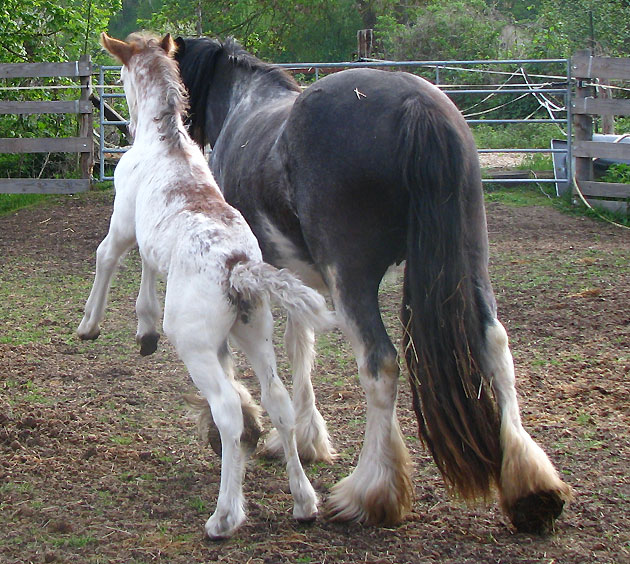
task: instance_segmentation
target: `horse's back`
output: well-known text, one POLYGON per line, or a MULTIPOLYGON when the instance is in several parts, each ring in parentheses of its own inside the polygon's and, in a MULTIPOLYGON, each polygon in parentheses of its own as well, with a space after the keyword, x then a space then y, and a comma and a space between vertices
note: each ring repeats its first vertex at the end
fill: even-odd
POLYGON ((450 122, 460 131, 463 145, 473 147, 465 121, 449 100, 435 87, 413 75, 368 69, 355 69, 330 75, 311 86, 295 101, 282 138, 288 172, 303 233, 316 262, 323 264, 355 264, 361 262, 378 281, 389 264, 404 259, 409 196, 404 187, 405 162, 401 155, 413 141, 405 137, 410 104, 420 104, 450 122))
POLYGON ((352 165, 366 173, 378 176, 388 173, 392 167, 386 165, 395 160, 400 140, 400 132, 406 118, 405 104, 413 100, 431 107, 431 111, 440 113, 451 122, 457 123, 463 134, 467 129, 464 119, 447 97, 438 89, 426 81, 408 73, 383 71, 374 69, 353 69, 327 76, 305 90, 295 103, 285 130, 292 142, 291 150, 311 153, 320 152, 329 159, 328 165, 347 172, 352 165))

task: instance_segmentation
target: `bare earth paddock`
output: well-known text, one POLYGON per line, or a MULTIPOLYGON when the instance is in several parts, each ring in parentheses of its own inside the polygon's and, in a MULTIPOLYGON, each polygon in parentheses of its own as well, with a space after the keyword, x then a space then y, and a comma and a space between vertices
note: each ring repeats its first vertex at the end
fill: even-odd
MULTIPOLYGON (((308 526, 291 519, 292 503, 283 464, 256 456, 249 461, 245 482, 249 520, 231 541, 213 544, 203 538, 203 525, 213 509, 218 490, 219 458, 197 442, 180 395, 193 390, 184 368, 164 340, 153 357, 141 358, 136 350, 134 305, 140 273, 135 253, 125 261, 114 284, 100 339, 85 344, 73 336, 92 282, 95 249, 106 232, 111 211, 112 192, 98 192, 20 211, 0 218, 0 563, 192 563, 196 562, 259 563, 540 563, 630 563, 630 404, 628 385, 630 366, 630 232, 588 219, 564 214, 547 205, 514 207, 488 202, 492 274, 501 318, 511 338, 524 423, 575 490, 576 498, 559 521, 555 535, 543 538, 513 533, 495 503, 471 508, 447 496, 435 466, 419 443, 403 370, 398 412, 415 464, 413 512, 401 526, 389 529, 329 523, 323 518, 308 526)), ((332 465, 314 464, 305 469, 321 498, 355 464, 364 427, 364 404, 350 350, 337 331, 320 336, 314 386, 340 458, 332 465)), ((382 305, 391 333, 398 339, 399 278, 383 284, 382 305)), ((250 369, 240 361, 241 375, 253 391, 257 390, 250 369)), ((280 368, 286 373, 284 354, 279 347, 280 368)), ((277 318, 278 337, 284 322, 277 318)))

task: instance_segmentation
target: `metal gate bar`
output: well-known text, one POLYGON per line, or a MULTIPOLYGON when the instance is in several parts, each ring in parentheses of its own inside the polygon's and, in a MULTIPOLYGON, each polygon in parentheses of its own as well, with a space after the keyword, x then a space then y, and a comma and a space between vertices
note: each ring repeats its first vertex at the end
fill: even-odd
MULTIPOLYGON (((435 72, 435 82, 447 95, 468 94, 533 94, 552 94, 564 96, 566 111, 566 118, 531 119, 467 119, 468 124, 540 124, 544 123, 565 124, 568 140, 571 140, 572 132, 571 105, 571 69, 570 60, 564 59, 497 59, 493 60, 474 60, 464 61, 460 60, 440 61, 372 61, 337 63, 284 63, 277 65, 288 70, 304 70, 313 71, 318 81, 320 69, 373 68, 433 67, 435 72), (464 70, 450 68, 454 66, 495 65, 523 65, 525 64, 563 64, 565 68, 564 76, 542 76, 546 78, 552 78, 566 86, 561 88, 556 85, 545 89, 538 86, 527 88, 496 88, 492 89, 470 88, 461 90, 449 88, 447 84, 440 84, 440 70, 464 70)), ((100 181, 112 180, 114 176, 106 176, 105 171, 105 154, 124 153, 128 148, 105 148, 105 126, 128 125, 129 121, 109 121, 105 119, 103 110, 105 98, 124 98, 124 94, 119 93, 105 92, 105 71, 120 71, 121 66, 101 66, 99 83, 100 105, 100 181)), ((559 183, 568 182, 572 177, 572 145, 570 141, 565 149, 478 149, 479 154, 486 153, 565 153, 567 178, 533 179, 522 179, 510 178, 500 179, 500 183, 559 183)), ((484 183, 497 182, 497 179, 484 179, 484 183)), ((490 71, 481 69, 481 73, 490 71)))

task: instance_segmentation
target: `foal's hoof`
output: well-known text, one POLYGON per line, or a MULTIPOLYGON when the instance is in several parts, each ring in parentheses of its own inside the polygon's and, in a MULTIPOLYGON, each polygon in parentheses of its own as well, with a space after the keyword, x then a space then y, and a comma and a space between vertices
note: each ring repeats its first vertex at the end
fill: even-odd
POLYGON ((206 522, 205 529, 205 534, 208 539, 212 541, 221 541, 230 538, 245 520, 245 514, 241 507, 227 513, 216 511, 210 519, 206 522))
POLYGON ((556 491, 548 491, 533 493, 516 501, 513 506, 508 509, 508 515, 512 523, 519 532, 540 535, 545 535, 553 532, 555 520, 561 515, 565 501, 556 491))
POLYGON ((153 354, 157 349, 157 347, 160 336, 158 333, 151 333, 146 335, 138 336, 136 338, 137 343, 140 344, 140 356, 147 356, 153 354))
MULTIPOLYGON (((241 438, 241 446, 248 455, 254 452, 257 448, 258 442, 263 430, 257 418, 247 409, 243 409, 243 422, 244 426, 241 438)), ((213 418, 208 421, 207 437, 212 449, 218 456, 222 456, 222 445, 219 431, 215 424, 213 418)))
POLYGON ((89 340, 96 340, 100 335, 100 329, 97 328, 95 331, 91 332, 83 333, 85 332, 77 332, 78 337, 82 340, 84 341, 89 340))

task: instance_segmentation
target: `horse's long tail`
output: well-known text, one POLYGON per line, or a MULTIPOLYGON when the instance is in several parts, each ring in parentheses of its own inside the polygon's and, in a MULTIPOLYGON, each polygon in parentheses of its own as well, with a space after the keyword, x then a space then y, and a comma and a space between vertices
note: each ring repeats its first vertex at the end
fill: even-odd
POLYGON ((294 323, 299 326, 311 328, 317 330, 325 330, 334 327, 334 313, 327 309, 324 297, 316 291, 306 286, 287 270, 276 268, 264 262, 247 261, 238 263, 232 268, 229 282, 232 288, 241 300, 256 300, 261 293, 266 294, 268 298, 288 311, 294 323))
POLYGON ((454 111, 431 99, 422 97, 406 100, 401 123, 399 154, 402 160, 403 180, 410 197, 402 317, 405 332, 403 341, 420 436, 431 452, 448 488, 468 499, 487 497, 494 482, 498 482, 501 469, 500 420, 490 386, 481 372, 485 325, 494 315, 494 301, 487 281, 487 236, 480 178, 474 145, 462 117, 460 123, 454 111))

